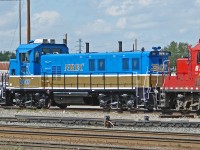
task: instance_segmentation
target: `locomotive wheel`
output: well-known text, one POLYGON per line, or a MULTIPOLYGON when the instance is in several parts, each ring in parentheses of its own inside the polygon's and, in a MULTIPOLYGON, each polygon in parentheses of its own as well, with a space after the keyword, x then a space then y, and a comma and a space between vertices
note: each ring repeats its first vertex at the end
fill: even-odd
POLYGON ((200 113, 200 109, 199 108, 196 112, 196 113, 199 117, 200 113))
POLYGON ((13 104, 13 94, 10 92, 6 92, 6 106, 12 106, 13 104))
POLYGON ((57 106, 61 109, 66 109, 67 107, 67 105, 65 104, 61 104, 57 106))
POLYGON ((130 113, 137 113, 137 109, 133 107, 130 109, 130 113))
POLYGON ((147 104, 147 109, 149 112, 153 112, 154 111, 153 106, 154 105, 149 104, 148 106, 147 104))
POLYGON ((19 105, 19 107, 23 109, 24 108, 26 108, 26 106, 24 105, 19 105))
POLYGON ((49 109, 51 107, 52 101, 53 100, 49 99, 48 98, 47 103, 44 108, 49 109))
POLYGON ((103 108, 104 113, 105 112, 109 112, 111 109, 110 105, 105 105, 103 108))

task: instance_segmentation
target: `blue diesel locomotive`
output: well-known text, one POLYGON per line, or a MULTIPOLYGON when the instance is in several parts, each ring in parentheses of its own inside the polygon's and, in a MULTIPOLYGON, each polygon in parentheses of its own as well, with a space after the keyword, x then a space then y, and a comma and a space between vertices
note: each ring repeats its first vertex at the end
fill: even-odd
POLYGON ((43 40, 36 40, 28 44, 23 44, 18 47, 16 51, 16 59, 10 59, 9 78, 9 82, 5 89, 6 105, 15 105, 23 107, 28 106, 33 106, 39 108, 47 108, 51 106, 57 106, 63 109, 70 105, 100 105, 103 109, 108 110, 115 107, 121 109, 132 109, 142 107, 150 109, 157 108, 161 103, 160 96, 160 92, 163 82, 165 74, 168 72, 168 57, 170 56, 170 52, 164 51, 160 51, 158 47, 154 47, 153 50, 149 51, 143 49, 139 51, 122 51, 122 42, 119 42, 119 51, 115 52, 95 53, 89 52, 89 43, 86 43, 86 53, 78 54, 69 54, 69 50, 66 43, 62 44, 55 44, 54 40, 41 39, 43 40))

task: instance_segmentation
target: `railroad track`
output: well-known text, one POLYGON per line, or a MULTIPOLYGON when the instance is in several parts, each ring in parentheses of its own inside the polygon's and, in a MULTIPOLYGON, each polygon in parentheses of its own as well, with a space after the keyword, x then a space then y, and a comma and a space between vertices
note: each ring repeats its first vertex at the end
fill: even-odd
MULTIPOLYGON (((159 109, 151 111, 149 111, 146 109, 136 109, 131 111, 129 110, 123 111, 119 109, 112 109, 108 112, 116 112, 121 113, 125 112, 136 113, 144 113, 149 114, 156 113, 154 114, 159 113, 162 117, 163 118, 176 118, 187 117, 194 118, 195 115, 200 115, 200 112, 198 111, 194 111, 184 110, 180 111, 176 110, 170 110, 162 109, 164 110, 159 109)), ((101 108, 96 106, 92 107, 82 106, 70 106, 65 109, 61 109, 57 107, 52 107, 45 110, 60 111, 93 111, 98 112, 96 111, 102 112, 106 112, 101 108)), ((38 110, 38 108, 34 107, 26 107, 24 108, 16 106, 1 106, 0 104, 0 108, 7 109, 17 110, 21 109, 26 110, 38 110)))
POLYGON ((0 135, 1 141, 8 142, 17 142, 20 146, 20 142, 25 144, 28 143, 36 144, 35 143, 45 144, 49 143, 50 146, 54 145, 59 146, 63 148, 74 145, 77 148, 81 148, 81 144, 92 148, 101 148, 110 149, 114 148, 123 149, 146 149, 166 147, 170 149, 198 149, 200 146, 200 135, 198 134, 175 133, 159 132, 132 131, 128 130, 101 129, 81 128, 66 128, 44 127, 17 126, 6 126, 0 125, 0 135))
MULTIPOLYGON (((49 150, 62 150, 60 149, 66 150, 77 149, 82 150, 86 150, 103 149, 112 149, 125 150, 129 150, 130 148, 126 147, 118 146, 119 147, 111 146, 102 146, 94 145, 86 144, 88 145, 82 144, 73 144, 55 143, 56 142, 52 143, 40 142, 27 142, 25 141, 21 142, 6 140, 8 141, 4 140, 6 141, 0 141, 1 150, 2 149, 19 149, 17 148, 27 149, 38 150, 36 149, 49 150)), ((144 149, 136 148, 132 148, 131 149, 132 150, 146 150, 144 149)))
POLYGON ((171 127, 180 128, 178 127, 187 128, 200 128, 200 122, 192 122, 185 120, 187 121, 165 121, 141 120, 137 121, 125 119, 109 119, 109 116, 105 116, 104 118, 88 118, 68 117, 60 117, 40 116, 35 116, 21 115, 17 115, 14 117, 0 117, 0 121, 9 122, 13 122, 32 123, 53 123, 65 125, 70 126, 76 125, 93 126, 99 126, 103 127, 104 126, 109 128, 122 127, 167 127, 171 127))

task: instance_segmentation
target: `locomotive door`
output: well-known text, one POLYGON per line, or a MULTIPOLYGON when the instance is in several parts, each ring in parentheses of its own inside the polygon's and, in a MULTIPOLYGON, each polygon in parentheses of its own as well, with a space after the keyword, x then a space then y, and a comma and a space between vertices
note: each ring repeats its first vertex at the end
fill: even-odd
MULTIPOLYGON (((191 72, 194 72, 194 76, 196 76, 196 79, 195 86, 198 87, 200 86, 200 51, 197 51, 196 56, 195 53, 194 53, 193 57, 197 56, 196 57, 196 61, 193 61, 192 66, 192 68, 195 68, 191 70, 195 70, 191 72)), ((192 83, 191 84, 192 86, 192 83)))
POLYGON ((20 78, 19 80, 20 88, 24 88, 30 86, 30 79, 26 78, 25 75, 29 75, 31 74, 30 71, 30 51, 28 50, 21 51, 23 50, 21 50, 19 54, 20 63, 19 70, 20 78))
POLYGON ((81 56, 74 56, 74 59, 71 60, 71 64, 73 64, 73 67, 70 67, 73 69, 70 71, 74 72, 73 74, 75 75, 74 82, 75 86, 77 89, 80 88, 84 88, 89 87, 89 80, 87 75, 82 72, 84 72, 83 68, 84 70, 84 63, 85 59, 81 56))
POLYGON ((36 51, 34 55, 34 64, 33 62, 34 73, 32 74, 36 75, 40 75, 40 55, 38 51, 36 51))

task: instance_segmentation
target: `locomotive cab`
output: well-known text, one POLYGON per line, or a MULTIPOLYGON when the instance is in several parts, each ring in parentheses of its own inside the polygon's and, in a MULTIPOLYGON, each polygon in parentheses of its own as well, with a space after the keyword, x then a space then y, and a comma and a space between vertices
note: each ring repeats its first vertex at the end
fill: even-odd
POLYGON ((176 63, 177 73, 178 77, 180 75, 188 75, 189 71, 189 62, 187 58, 180 58, 178 59, 177 59, 176 63))
POLYGON ((199 93, 200 85, 200 40, 197 45, 192 48, 192 47, 188 46, 189 56, 188 58, 181 58, 177 59, 176 64, 176 74, 170 75, 172 74, 167 75, 163 84, 163 90, 165 93, 164 103, 163 107, 174 108, 172 109, 183 110, 199 110, 200 108, 200 100, 199 102, 200 96, 199 97, 200 91, 199 93))
POLYGON ((48 89, 44 89, 46 80, 42 77, 42 72, 43 68, 41 68, 41 58, 45 56, 43 55, 54 54, 54 55, 61 54, 68 54, 68 47, 64 44, 55 44, 54 40, 41 39, 43 40, 37 40, 33 41, 28 44, 22 44, 17 48, 16 53, 16 59, 11 59, 10 62, 9 82, 7 87, 7 99, 8 97, 7 103, 8 105, 13 104, 20 106, 28 106, 30 105, 38 107, 46 107, 50 100, 49 97, 48 99, 49 95, 48 89), (9 92, 12 91, 12 93, 9 92))

